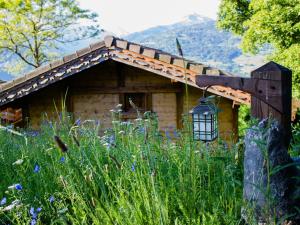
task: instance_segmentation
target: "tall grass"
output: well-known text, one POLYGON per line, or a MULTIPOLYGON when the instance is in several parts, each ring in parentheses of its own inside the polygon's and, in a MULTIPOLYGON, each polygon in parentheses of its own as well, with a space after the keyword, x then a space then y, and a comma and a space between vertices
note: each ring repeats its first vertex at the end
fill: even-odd
POLYGON ((237 149, 225 150, 222 146, 217 144, 209 146, 196 142, 190 142, 190 133, 185 130, 165 135, 159 132, 157 119, 154 115, 147 113, 142 117, 133 122, 121 122, 116 111, 112 123, 113 129, 106 130, 103 135, 99 136, 101 125, 93 121, 78 121, 74 124, 69 116, 65 115, 59 122, 45 122, 38 133, 29 130, 21 131, 27 134, 27 145, 24 138, 2 131, 0 135, 0 199, 5 200, 0 207, 0 224, 145 224, 203 224, 207 225, 228 224, 239 224, 242 201, 242 168, 237 149), (8 187, 18 183, 19 186, 8 187))

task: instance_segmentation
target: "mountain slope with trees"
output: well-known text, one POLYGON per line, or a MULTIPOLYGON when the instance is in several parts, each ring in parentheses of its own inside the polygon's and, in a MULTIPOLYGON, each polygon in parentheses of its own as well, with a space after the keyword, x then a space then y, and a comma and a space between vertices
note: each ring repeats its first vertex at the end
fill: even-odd
POLYGON ((136 42, 147 46, 164 50, 173 54, 177 54, 177 50, 175 40, 177 36, 182 46, 185 57, 223 69, 234 74, 244 75, 254 68, 258 65, 262 64, 262 57, 249 57, 242 54, 242 51, 239 47, 241 39, 225 31, 221 31, 216 28, 216 21, 196 14, 188 15, 183 21, 171 25, 159 26, 125 36, 124 38, 130 41, 136 42))

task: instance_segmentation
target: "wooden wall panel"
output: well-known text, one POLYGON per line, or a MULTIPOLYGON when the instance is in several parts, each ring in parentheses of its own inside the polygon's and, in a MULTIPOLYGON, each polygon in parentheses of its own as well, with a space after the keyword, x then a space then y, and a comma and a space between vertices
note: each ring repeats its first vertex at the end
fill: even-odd
POLYGON ((34 129, 38 129, 40 126, 43 120, 50 120, 52 121, 57 120, 59 115, 62 110, 63 100, 63 95, 60 88, 56 87, 50 87, 47 89, 45 89, 37 93, 28 100, 28 110, 30 126, 34 129))
MULTIPOLYGON (((225 140, 230 141, 233 139, 235 140, 236 136, 234 136, 238 134, 238 125, 237 116, 238 110, 234 108, 233 107, 233 103, 231 100, 224 98, 221 97, 218 106, 221 111, 218 118, 219 130, 220 137, 224 139, 225 140)), ((190 110, 194 107, 199 104, 199 99, 204 96, 203 95, 203 91, 193 87, 189 87, 188 90, 189 95, 188 98, 188 102, 189 110, 190 110)), ((183 110, 186 114, 186 104, 187 100, 185 96, 185 89, 184 91, 183 110)))
POLYGON ((88 94, 88 93, 84 95, 76 95, 72 96, 72 101, 74 116, 76 119, 79 118, 83 121, 86 120, 95 120, 95 121, 99 120, 101 125, 101 128, 107 128, 111 127, 111 114, 110 110, 115 108, 115 107, 119 102, 119 95, 117 94, 88 94))
POLYGON ((157 113, 159 121, 159 127, 162 131, 167 130, 171 130, 177 127, 177 114, 176 97, 176 93, 154 93, 156 94, 152 94, 152 107, 153 111, 157 113))

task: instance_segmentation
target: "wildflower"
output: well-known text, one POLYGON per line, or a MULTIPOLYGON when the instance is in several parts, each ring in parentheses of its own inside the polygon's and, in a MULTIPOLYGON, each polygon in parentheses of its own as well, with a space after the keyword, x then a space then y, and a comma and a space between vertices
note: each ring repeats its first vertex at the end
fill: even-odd
POLYGON ((13 165, 20 165, 25 161, 23 159, 19 159, 12 164, 13 165))
POLYGON ((22 190, 22 186, 19 184, 15 184, 10 186, 7 188, 10 189, 22 190))
POLYGON ((65 161, 65 157, 61 157, 60 160, 61 163, 64 163, 65 161))
POLYGON ((50 196, 49 201, 51 203, 53 203, 55 200, 54 196, 50 196))
POLYGON ((22 190, 23 189, 21 185, 22 184, 16 184, 15 187, 16 190, 22 190))
POLYGON ((167 139, 170 140, 171 140, 171 137, 169 131, 165 130, 165 134, 167 139))
POLYGON ((80 118, 76 120, 75 123, 76 126, 80 126, 81 122, 81 119, 80 118))
POLYGON ((6 204, 7 200, 6 196, 5 198, 4 196, 0 202, 0 204, 1 206, 6 204))
POLYGON ((42 209, 41 207, 40 209, 40 207, 35 210, 34 207, 31 207, 29 212, 31 216, 32 219, 30 224, 33 225, 35 225, 37 223, 38 213, 40 213, 42 209))
POLYGON ((122 131, 119 131, 120 136, 121 135, 125 134, 125 131, 121 130, 122 131))
POLYGON ((35 164, 34 171, 34 173, 38 173, 40 170, 40 166, 37 164, 35 164))
POLYGON ((135 172, 135 162, 134 162, 131 167, 131 171, 134 172, 135 172))
POLYGON ((60 138, 60 137, 55 135, 54 138, 55 141, 57 145, 61 150, 64 154, 66 151, 67 153, 68 149, 65 143, 63 143, 63 142, 60 138))

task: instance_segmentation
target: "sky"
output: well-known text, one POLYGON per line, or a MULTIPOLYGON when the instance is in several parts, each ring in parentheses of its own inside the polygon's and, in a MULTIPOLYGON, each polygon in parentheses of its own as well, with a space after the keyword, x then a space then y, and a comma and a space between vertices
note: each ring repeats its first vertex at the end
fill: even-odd
POLYGON ((139 31, 155 26, 175 23, 182 20, 187 15, 195 13, 214 19, 216 19, 218 7, 220 0, 79 0, 81 8, 93 10, 91 11, 98 13, 101 26, 105 30, 113 32, 114 34, 121 35, 139 31))

